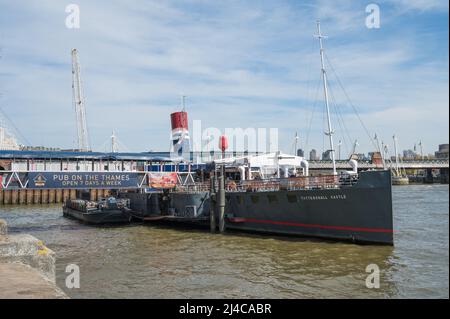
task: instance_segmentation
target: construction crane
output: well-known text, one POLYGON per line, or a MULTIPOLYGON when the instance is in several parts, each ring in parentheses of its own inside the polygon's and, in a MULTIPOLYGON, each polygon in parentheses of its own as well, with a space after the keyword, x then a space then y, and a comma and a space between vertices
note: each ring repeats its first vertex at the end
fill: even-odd
POLYGON ((80 67, 77 49, 72 49, 72 78, 73 100, 76 116, 77 127, 78 149, 81 151, 90 151, 90 148, 88 134, 86 119, 86 115, 85 104, 82 87, 81 78, 80 67))

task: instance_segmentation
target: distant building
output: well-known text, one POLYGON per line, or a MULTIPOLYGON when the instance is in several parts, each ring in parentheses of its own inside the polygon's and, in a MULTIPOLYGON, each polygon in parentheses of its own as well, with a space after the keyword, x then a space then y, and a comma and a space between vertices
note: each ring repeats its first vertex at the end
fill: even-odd
POLYGON ((358 161, 367 161, 371 160, 373 152, 371 153, 369 153, 368 157, 366 154, 362 153, 355 153, 350 156, 351 159, 354 159, 358 161))
POLYGON ((0 127, 0 150, 19 150, 20 148, 15 138, 11 135, 8 132, 5 127, 0 127))
POLYGON ((404 150, 403 153, 403 159, 408 160, 412 160, 416 158, 417 157, 417 153, 412 150, 408 149, 409 150, 404 150))
POLYGON ((369 153, 369 157, 371 160, 372 164, 374 164, 378 166, 382 166, 383 164, 383 160, 382 156, 380 152, 371 152, 369 153))
POLYGON ((313 161, 319 160, 319 158, 317 154, 317 151, 314 149, 312 149, 309 154, 309 158, 312 162, 313 161))
MULTIPOLYGON (((22 149, 20 150, 27 151, 61 151, 61 149, 59 148, 50 147, 38 146, 24 146, 20 148, 22 149)), ((77 150, 64 150, 67 151, 79 151, 77 150)))
POLYGON ((439 150, 435 152, 435 157, 438 159, 448 159, 449 157, 449 144, 440 144, 439 146, 439 150))
POLYGON ((304 153, 303 149, 298 149, 297 152, 297 156, 302 157, 304 157, 304 153))
POLYGON ((332 151, 328 150, 322 153, 322 160, 331 160, 331 152, 332 151))

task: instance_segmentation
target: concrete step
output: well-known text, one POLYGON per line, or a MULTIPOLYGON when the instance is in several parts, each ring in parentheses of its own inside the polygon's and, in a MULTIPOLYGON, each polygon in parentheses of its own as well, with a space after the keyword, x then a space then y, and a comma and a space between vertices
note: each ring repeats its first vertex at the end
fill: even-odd
POLYGON ((28 234, 8 234, 6 221, 0 219, 0 299, 5 298, 62 298, 66 295, 55 285, 55 253, 46 247, 43 242, 28 234))
POLYGON ((39 271, 29 266, 18 263, 0 263, 0 299, 66 299, 67 297, 64 292, 59 289, 54 283, 43 277, 39 271))

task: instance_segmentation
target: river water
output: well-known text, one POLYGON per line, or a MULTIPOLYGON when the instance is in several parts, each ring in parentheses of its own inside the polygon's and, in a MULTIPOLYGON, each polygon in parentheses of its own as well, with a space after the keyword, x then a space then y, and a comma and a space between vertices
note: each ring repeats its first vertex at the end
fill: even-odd
POLYGON ((6 219, 12 232, 29 233, 44 241, 47 246, 56 252, 57 283, 71 298, 323 298, 449 298, 449 185, 412 185, 393 187, 395 246, 364 246, 299 238, 271 237, 234 233, 222 235, 209 233, 206 229, 173 228, 141 224, 113 227, 96 227, 84 225, 63 217, 60 205, 36 206, 0 206, 0 218, 6 219), (81 285, 79 289, 69 289, 65 287, 66 269, 67 264, 77 264, 80 268, 81 285), (380 288, 366 288, 366 267, 370 264, 376 264, 380 270, 380 288))

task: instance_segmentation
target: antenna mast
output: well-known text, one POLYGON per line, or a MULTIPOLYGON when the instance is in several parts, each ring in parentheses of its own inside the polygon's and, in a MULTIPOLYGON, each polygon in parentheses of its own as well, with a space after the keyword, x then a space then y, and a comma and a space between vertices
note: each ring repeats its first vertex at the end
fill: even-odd
POLYGON ((318 34, 315 36, 319 39, 320 47, 321 67, 323 83, 325 102, 327 114, 328 132, 324 132, 329 138, 331 157, 333 165, 333 175, 337 175, 335 157, 335 153, 333 141, 333 135, 334 133, 332 129, 331 122, 329 105, 328 92, 327 81, 327 77, 324 64, 324 51, 323 47, 322 38, 327 38, 323 34, 322 36, 320 26, 320 22, 318 19, 317 24, 317 28, 318 34))
POLYGON ((342 142, 340 139, 338 142, 338 160, 341 160, 341 150, 342 142))
POLYGON ((352 151, 352 155, 355 154, 356 154, 356 149, 359 144, 357 138, 354 142, 352 151))
POLYGON ((182 110, 182 112, 185 112, 185 103, 186 95, 181 95, 182 110))
POLYGON ((423 154, 423 148, 422 141, 419 141, 420 152, 421 156, 421 160, 423 160, 424 159, 423 154))
POLYGON ((111 152, 114 153, 118 152, 118 146, 117 137, 115 135, 114 129, 112 132, 111 139, 111 152))
POLYGON ((397 139, 395 135, 395 133, 393 136, 394 148, 396 164, 396 171, 397 175, 400 175, 399 168, 399 158, 397 148, 397 139))
POLYGON ((90 147, 88 141, 88 134, 86 120, 86 115, 84 99, 82 89, 80 67, 77 49, 72 49, 72 77, 73 99, 76 115, 77 126, 78 144, 78 149, 81 151, 89 151, 90 147))

